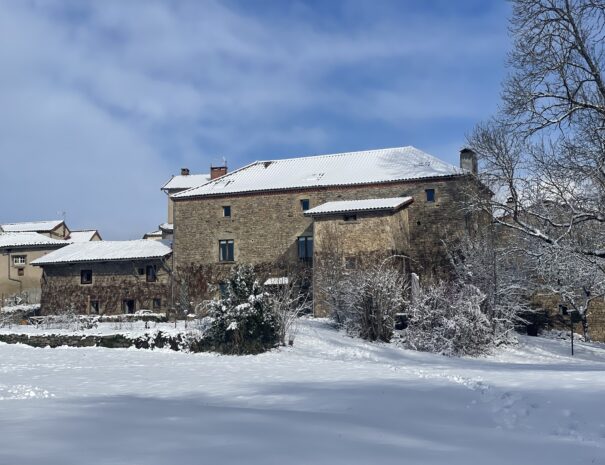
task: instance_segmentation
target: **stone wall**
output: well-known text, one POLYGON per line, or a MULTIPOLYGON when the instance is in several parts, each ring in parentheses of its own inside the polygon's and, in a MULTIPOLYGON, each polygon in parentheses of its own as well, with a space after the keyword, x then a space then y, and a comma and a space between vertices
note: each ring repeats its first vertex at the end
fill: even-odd
POLYGON ((100 301, 100 314, 116 314, 125 313, 123 301, 128 300, 135 300, 135 310, 146 309, 158 312, 166 312, 170 307, 170 269, 167 262, 160 260, 149 260, 147 261, 127 261, 73 264, 45 265, 42 280, 42 292, 41 311, 42 315, 61 313, 72 306, 76 312, 83 314, 94 313, 89 302, 100 301), (157 277, 155 282, 147 282, 145 271, 147 265, 156 265, 157 277), (81 270, 92 270, 93 275, 92 284, 81 284, 81 270), (160 306, 154 306, 153 299, 160 299, 160 306))
POLYGON ((414 197, 414 203, 408 208, 409 222, 410 253, 414 256, 414 270, 421 275, 438 274, 448 265, 442 249, 442 239, 464 229, 469 225, 470 219, 462 210, 465 188, 469 187, 469 177, 462 176, 452 178, 346 187, 328 187, 276 192, 205 197, 194 199, 175 199, 174 206, 175 227, 174 238, 174 255, 176 271, 184 270, 193 265, 213 265, 224 267, 232 264, 219 262, 219 240, 228 239, 234 240, 235 262, 256 264, 297 260, 296 240, 300 236, 313 235, 313 220, 303 215, 300 200, 309 198, 311 208, 328 201, 409 196, 414 197), (436 202, 426 202, 425 189, 436 189, 436 202), (223 217, 223 206, 231 206, 231 217, 223 217))

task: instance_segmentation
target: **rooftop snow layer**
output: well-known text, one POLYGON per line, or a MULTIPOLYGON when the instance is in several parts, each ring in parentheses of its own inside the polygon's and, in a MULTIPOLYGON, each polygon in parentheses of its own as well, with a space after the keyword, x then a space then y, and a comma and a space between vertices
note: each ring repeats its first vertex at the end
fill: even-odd
POLYGON ((181 175, 173 176, 162 188, 162 190, 184 189, 188 189, 200 186, 210 181, 210 174, 194 174, 190 175, 181 175))
POLYGON ((174 229, 174 225, 171 223, 163 223, 159 225, 160 231, 166 232, 168 233, 172 233, 174 229))
POLYGON ((49 246, 53 247, 58 246, 64 246, 70 243, 69 241, 54 239, 38 233, 36 232, 4 232, 0 234, 0 248, 23 247, 30 247, 49 246))
POLYGON ((70 231, 70 235, 69 240, 74 243, 81 242, 87 242, 92 240, 94 236, 98 232, 95 230, 81 230, 79 231, 70 231))
POLYGON ((169 255, 172 251, 171 247, 160 241, 152 241, 140 239, 139 240, 121 241, 95 241, 76 243, 69 245, 62 249, 50 253, 38 259, 32 261, 32 264, 39 265, 82 262, 126 260, 156 258, 160 258, 169 255))
POLYGON ((198 187, 171 195, 174 199, 259 191, 265 191, 326 186, 353 185, 458 175, 465 174, 464 170, 444 162, 412 146, 405 147, 296 158, 278 160, 258 161, 223 176, 198 187))
POLYGON ((394 198, 369 199, 359 200, 331 201, 320 205, 311 209, 307 210, 304 214, 308 216, 323 215, 327 214, 351 212, 374 211, 393 211, 412 202, 413 197, 398 197, 394 198))
POLYGON ((14 223, 4 224, 0 225, 0 226, 4 232, 50 232, 64 222, 61 220, 52 220, 50 221, 24 222, 20 223, 14 223))

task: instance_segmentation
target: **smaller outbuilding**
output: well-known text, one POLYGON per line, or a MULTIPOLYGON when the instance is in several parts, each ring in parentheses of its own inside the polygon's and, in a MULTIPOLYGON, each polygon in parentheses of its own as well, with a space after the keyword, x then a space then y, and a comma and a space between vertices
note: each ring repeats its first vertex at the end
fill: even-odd
MULTIPOLYGON (((387 258, 395 256, 402 257, 409 255, 410 242, 409 237, 409 223, 407 207, 413 203, 413 197, 400 197, 327 202, 304 212, 305 216, 313 217, 313 242, 310 246, 314 269, 314 315, 325 316, 328 310, 324 304, 327 298, 323 294, 328 287, 326 280, 335 273, 346 273, 356 269, 379 264, 387 258)), ((310 245, 299 243, 299 247, 310 245)))
POLYGON ((165 312, 169 307, 169 300, 172 269, 171 262, 172 250, 169 244, 161 241, 135 240, 131 241, 94 241, 74 243, 34 260, 32 264, 43 269, 42 280, 41 315, 61 313, 68 309, 84 314, 131 314, 143 309, 158 312, 165 312))

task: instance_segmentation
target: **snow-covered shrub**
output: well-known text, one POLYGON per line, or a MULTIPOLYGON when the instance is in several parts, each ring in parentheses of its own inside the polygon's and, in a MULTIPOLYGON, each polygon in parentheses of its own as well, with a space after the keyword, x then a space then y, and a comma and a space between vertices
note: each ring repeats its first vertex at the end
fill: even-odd
POLYGON ((466 355, 477 356, 488 352, 493 345, 494 335, 490 320, 481 308, 486 296, 477 287, 469 285, 459 285, 441 282, 437 284, 421 288, 414 297, 413 301, 406 312, 408 326, 405 331, 405 345, 415 350, 431 352, 451 356, 461 356, 466 355))
POLYGON ((393 334, 395 315, 402 311, 405 301, 405 282, 401 273, 395 268, 376 266, 365 269, 355 270, 343 278, 336 290, 339 294, 340 308, 338 308, 338 320, 344 325, 348 332, 370 341, 390 341, 393 334))
POLYGON ((256 277, 253 267, 249 265, 241 265, 233 268, 224 290, 224 296, 220 299, 213 301, 209 304, 209 316, 212 322, 206 334, 207 339, 217 351, 228 354, 250 354, 263 352, 279 344, 279 324, 271 307, 269 299, 256 277))
POLYGON ((297 324, 299 317, 311 310, 308 291, 304 290, 302 285, 302 279, 296 279, 296 277, 288 277, 282 285, 274 286, 270 286, 269 295, 269 302, 277 322, 280 343, 284 345, 293 343, 297 328, 297 324))

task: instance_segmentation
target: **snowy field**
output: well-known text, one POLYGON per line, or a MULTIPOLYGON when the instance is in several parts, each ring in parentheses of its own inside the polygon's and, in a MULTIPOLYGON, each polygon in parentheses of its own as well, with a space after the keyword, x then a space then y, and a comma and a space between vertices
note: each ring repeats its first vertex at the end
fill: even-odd
POLYGON ((237 357, 158 351, 88 348, 37 349, 26 346, 0 344, 0 465, 141 464, 451 464, 605 464, 605 348, 578 343, 576 358, 568 357, 568 342, 538 338, 523 338, 520 345, 484 359, 453 359, 360 342, 334 330, 323 320, 303 321, 294 346, 258 356, 237 357))

